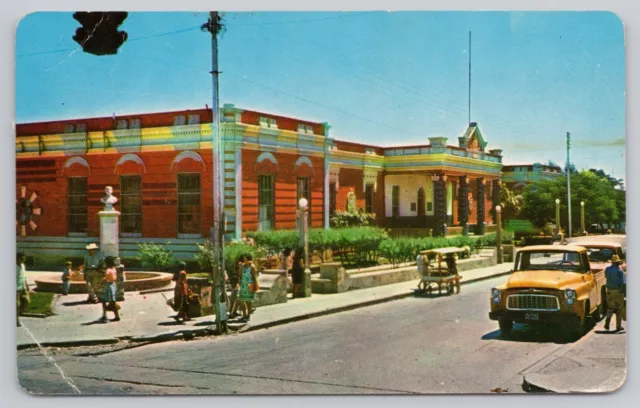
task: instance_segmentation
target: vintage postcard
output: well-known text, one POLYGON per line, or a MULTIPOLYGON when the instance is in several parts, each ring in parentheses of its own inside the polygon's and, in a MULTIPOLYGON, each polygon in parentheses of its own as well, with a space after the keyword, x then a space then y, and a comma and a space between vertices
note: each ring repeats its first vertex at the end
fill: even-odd
POLYGON ((18 381, 27 393, 51 395, 241 395, 605 393, 618 390, 627 380, 626 282, 625 51, 623 22, 610 12, 221 12, 33 12, 19 22, 16 42, 15 194, 17 301, 16 326, 18 381))

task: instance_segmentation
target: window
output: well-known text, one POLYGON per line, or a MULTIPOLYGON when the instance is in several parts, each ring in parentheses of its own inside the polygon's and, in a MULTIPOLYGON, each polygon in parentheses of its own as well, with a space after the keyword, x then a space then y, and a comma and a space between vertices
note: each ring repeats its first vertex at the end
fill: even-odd
POLYGON ((180 126, 185 125, 185 117, 184 115, 174 116, 174 126, 180 126))
POLYGON ((311 196, 310 181, 310 177, 297 177, 297 192, 296 209, 298 206, 299 200, 304 197, 308 203, 308 215, 307 220, 310 225, 311 219, 311 196))
POLYGON ((268 231, 274 229, 275 219, 275 200, 274 175, 258 175, 258 217, 259 215, 258 223, 259 223, 258 227, 259 231, 268 231))
POLYGON ((264 117, 260 117, 259 122, 261 127, 264 127, 277 128, 277 123, 275 119, 271 118, 264 117))
POLYGON ((192 115, 189 115, 188 118, 188 124, 191 125, 196 125, 200 123, 200 116, 196 114, 192 115))
POLYGON ((368 213, 374 213, 374 185, 372 184, 367 184, 365 188, 365 212, 368 213))
POLYGON ((74 133, 75 131, 75 126, 72 124, 67 124, 66 123, 64 132, 67 133, 74 133))
POLYGON ((87 177, 73 177, 68 179, 67 197, 68 211, 68 233, 87 233, 87 177))
POLYGON ((200 234, 200 174, 178 174, 178 233, 183 234, 200 234))
POLYGON ((125 119, 121 119, 123 120, 117 120, 116 125, 116 129, 118 130, 127 129, 127 120, 125 119))
POLYGON ((396 217, 399 216, 399 195, 400 191, 399 186, 395 185, 392 188, 392 216, 396 217))
POLYGON ((131 175, 129 176, 121 176, 120 184, 121 188, 121 200, 120 204, 121 218, 121 231, 124 233, 141 233, 141 214, 142 210, 141 189, 141 176, 137 175, 131 175))
POLYGON ((83 133, 87 131, 87 124, 85 123, 80 123, 82 124, 77 124, 76 128, 76 132, 81 133, 83 133))
POLYGON ((418 189, 417 198, 417 208, 418 216, 424 216, 425 214, 425 192, 423 188, 422 187, 418 189))
POLYGON ((336 212, 336 183, 330 183, 329 190, 329 201, 330 199, 329 206, 329 214, 333 216, 336 212))
POLYGON ((129 127, 132 129, 139 129, 141 126, 141 120, 139 119, 131 119, 129 123, 129 127))

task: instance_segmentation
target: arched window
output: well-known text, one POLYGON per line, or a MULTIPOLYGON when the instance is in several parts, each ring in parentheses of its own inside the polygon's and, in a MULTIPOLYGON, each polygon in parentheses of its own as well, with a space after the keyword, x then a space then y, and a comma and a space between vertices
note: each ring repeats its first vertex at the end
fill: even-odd
POLYGON ((425 209, 426 205, 425 200, 425 192, 424 190, 421 186, 418 191, 417 198, 417 206, 418 216, 425 216, 425 209))

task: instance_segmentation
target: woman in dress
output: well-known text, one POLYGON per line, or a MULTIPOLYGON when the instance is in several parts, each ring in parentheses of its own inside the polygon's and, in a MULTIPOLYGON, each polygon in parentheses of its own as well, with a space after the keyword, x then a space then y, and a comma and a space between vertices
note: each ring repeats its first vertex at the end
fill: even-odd
POLYGON ((114 311, 115 317, 112 321, 120 321, 119 308, 119 304, 117 303, 116 292, 116 287, 117 273, 112 259, 109 259, 102 283, 103 288, 101 296, 103 316, 99 321, 106 322, 107 320, 107 310, 114 311))
POLYGON ((255 293, 257 290, 257 271, 255 266, 252 261, 252 256, 250 254, 245 255, 244 262, 241 269, 240 286, 238 296, 238 300, 243 306, 242 314, 245 321, 250 319, 252 308, 252 303, 254 299, 255 293))

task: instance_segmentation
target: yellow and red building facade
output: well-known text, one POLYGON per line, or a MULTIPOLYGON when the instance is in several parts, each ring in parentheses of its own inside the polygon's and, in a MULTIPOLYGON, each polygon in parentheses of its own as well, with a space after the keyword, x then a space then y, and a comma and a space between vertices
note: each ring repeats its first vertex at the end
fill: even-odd
MULTIPOLYGON (((297 202, 302 196, 309 200, 311 228, 329 228, 331 216, 337 211, 344 211, 355 196, 355 206, 376 214, 378 225, 390 228, 429 228, 436 234, 459 232, 481 233, 493 227, 491 208, 498 203, 502 164, 500 150, 485 151, 486 144, 477 124, 472 123, 455 146, 446 144, 446 138, 430 138, 429 143, 421 146, 391 147, 358 144, 330 138, 328 124, 240 109, 232 105, 221 107, 220 129, 224 144, 224 196, 227 238, 237 239, 246 231, 295 228, 297 202)), ((191 258, 196 244, 209 235, 212 224, 213 201, 211 109, 198 109, 159 113, 20 124, 16 126, 16 179, 18 248, 80 254, 86 242, 99 241, 98 213, 101 209, 105 186, 112 186, 119 201, 115 207, 121 214, 121 251, 133 257, 139 242, 171 242, 177 258, 191 258)))

